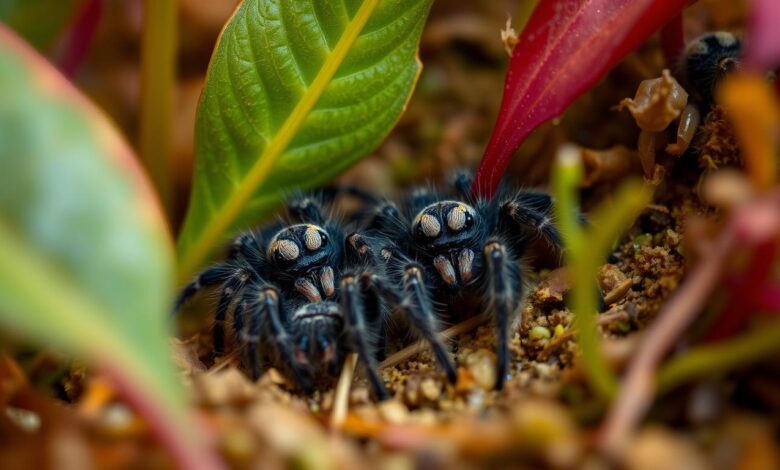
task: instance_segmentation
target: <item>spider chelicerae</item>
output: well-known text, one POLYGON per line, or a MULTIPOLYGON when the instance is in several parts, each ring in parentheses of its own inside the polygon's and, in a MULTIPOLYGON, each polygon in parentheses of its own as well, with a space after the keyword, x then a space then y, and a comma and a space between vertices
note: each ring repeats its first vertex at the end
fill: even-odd
POLYGON ((396 204, 358 190, 352 193, 360 196, 365 205, 350 224, 325 213, 323 197, 313 195, 297 197, 288 205, 288 220, 240 235, 234 242, 225 260, 205 270, 182 290, 175 307, 177 311, 201 289, 220 286, 213 328, 215 355, 224 354, 227 318, 232 311, 234 342, 242 352, 243 362, 251 377, 257 379, 266 363, 278 367, 309 393, 319 378, 337 376, 346 352, 357 352, 367 371, 368 378, 378 399, 390 397, 377 371, 377 362, 386 352, 388 316, 399 311, 414 331, 428 342, 451 384, 456 381, 456 369, 439 333, 443 320, 473 315, 479 310, 458 311, 456 300, 476 295, 488 311, 493 312, 497 328, 498 370, 496 388, 502 388, 508 369, 508 331, 522 303, 522 256, 530 238, 539 234, 555 247, 560 247, 560 237, 552 221, 552 198, 544 192, 503 191, 494 199, 479 198, 470 191, 470 177, 461 174, 447 190, 418 189, 396 204))

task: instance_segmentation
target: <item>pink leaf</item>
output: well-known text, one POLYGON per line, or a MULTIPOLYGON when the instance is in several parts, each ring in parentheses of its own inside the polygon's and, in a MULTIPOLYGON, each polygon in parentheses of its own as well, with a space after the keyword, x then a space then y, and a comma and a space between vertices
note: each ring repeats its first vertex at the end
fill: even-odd
POLYGON ((751 0, 748 22, 746 46, 747 44, 746 65, 761 70, 772 69, 780 64, 780 26, 780 0, 751 0))
POLYGON ((561 114, 574 99, 592 86, 624 56, 645 41, 654 32, 674 18, 691 1, 687 0, 546 0, 539 3, 514 50, 508 69, 501 108, 495 127, 474 181, 474 190, 480 195, 491 196, 508 165, 511 155, 534 129, 544 122, 561 114))

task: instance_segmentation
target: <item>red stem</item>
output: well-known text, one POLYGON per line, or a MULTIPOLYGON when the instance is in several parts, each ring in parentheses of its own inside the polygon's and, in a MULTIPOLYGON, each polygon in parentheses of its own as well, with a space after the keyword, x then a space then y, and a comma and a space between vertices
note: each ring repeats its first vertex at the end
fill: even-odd
POLYGON ((677 68, 679 59, 685 48, 683 22, 683 16, 681 12, 680 14, 676 16, 660 30, 660 42, 667 68, 673 71, 677 68))
POLYGON ((90 48, 97 30, 102 13, 103 4, 102 0, 88 0, 76 16, 71 28, 66 32, 60 43, 62 53, 58 61, 60 70, 68 77, 72 77, 83 62, 90 48))

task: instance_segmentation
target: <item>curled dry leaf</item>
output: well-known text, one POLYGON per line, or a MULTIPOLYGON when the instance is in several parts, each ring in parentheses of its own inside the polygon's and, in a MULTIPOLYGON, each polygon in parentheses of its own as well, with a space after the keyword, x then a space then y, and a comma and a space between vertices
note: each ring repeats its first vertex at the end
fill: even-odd
POLYGON ((504 29, 501 30, 500 34, 502 42, 507 53, 511 57, 514 49, 518 42, 518 33, 512 26, 511 16, 508 18, 504 29))
POLYGON ((683 88, 671 75, 668 69, 664 69, 661 77, 642 81, 634 98, 626 98, 621 101, 618 107, 620 109, 627 109, 631 112, 639 127, 643 130, 658 132, 665 130, 680 114, 687 104, 688 94, 683 88))

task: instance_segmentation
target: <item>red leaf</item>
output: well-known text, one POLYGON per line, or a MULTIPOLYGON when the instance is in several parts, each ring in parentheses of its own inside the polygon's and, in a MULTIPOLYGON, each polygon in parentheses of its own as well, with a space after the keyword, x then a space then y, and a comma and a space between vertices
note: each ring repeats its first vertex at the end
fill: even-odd
POLYGON ((751 0, 748 22, 746 46, 746 64, 759 70, 772 69, 780 64, 780 29, 778 25, 780 21, 780 2, 776 0, 751 0))
POLYGON ((683 17, 682 12, 677 15, 660 29, 660 41, 662 50, 667 68, 673 69, 678 62, 685 48, 684 33, 683 17))
POLYGON ((510 60, 501 108, 495 127, 474 181, 474 190, 482 196, 492 196, 508 164, 512 154, 532 131, 542 123, 561 114, 572 101, 594 84, 625 55, 640 45, 654 32, 674 18, 691 1, 687 0, 546 0, 539 3, 523 32, 510 60))

